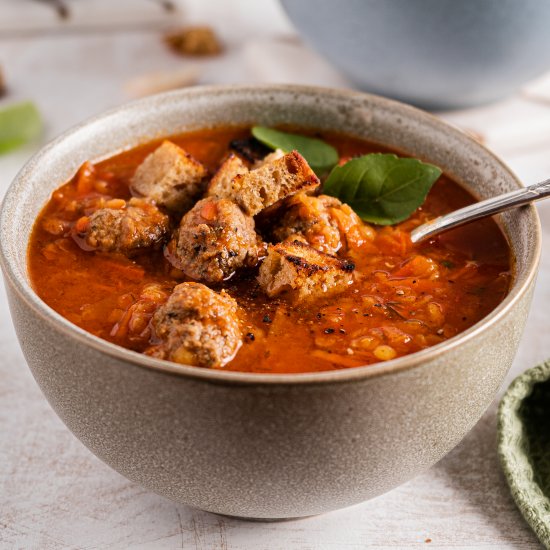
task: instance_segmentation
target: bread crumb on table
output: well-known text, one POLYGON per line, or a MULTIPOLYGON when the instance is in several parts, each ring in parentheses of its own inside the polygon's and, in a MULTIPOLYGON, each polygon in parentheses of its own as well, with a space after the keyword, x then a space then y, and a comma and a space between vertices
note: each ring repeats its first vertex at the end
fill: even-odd
POLYGON ((198 56, 209 56, 218 55, 223 52, 223 47, 216 34, 212 28, 207 26, 197 26, 195 27, 186 27, 168 32, 164 37, 164 41, 172 51, 179 55, 198 56))

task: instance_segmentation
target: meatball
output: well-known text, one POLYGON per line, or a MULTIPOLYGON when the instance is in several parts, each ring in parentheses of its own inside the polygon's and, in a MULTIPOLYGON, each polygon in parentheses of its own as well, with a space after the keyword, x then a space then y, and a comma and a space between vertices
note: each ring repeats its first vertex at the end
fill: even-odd
POLYGON ((242 342, 237 313, 237 302, 223 290, 219 294, 199 283, 186 282, 176 286, 167 301, 155 313, 152 320, 152 326, 160 343, 146 351, 150 355, 183 364, 205 367, 220 367, 232 359, 242 342))
POLYGON ((217 283, 229 278, 240 268, 256 266, 264 250, 264 245, 255 231, 255 225, 252 217, 245 215, 236 204, 227 199, 205 198, 197 203, 182 219, 180 224, 166 250, 166 257, 173 266, 181 270, 190 278, 213 283, 217 283))
POLYGON ((299 193, 286 199, 283 204, 284 213, 275 224, 271 232, 273 238, 277 241, 281 241, 298 239, 308 243, 319 251, 329 254, 334 254, 348 247, 350 238, 355 242, 362 240, 373 240, 374 232, 368 225, 364 224, 353 210, 346 204, 341 203, 338 199, 327 195, 311 196, 304 193, 299 193))
POLYGON ((145 200, 133 198, 128 202, 122 201, 119 208, 102 208, 97 210, 90 215, 79 219, 76 224, 73 233, 78 243, 87 250, 97 250, 107 252, 119 252, 129 256, 142 249, 154 247, 162 243, 169 234, 170 225, 168 216, 163 213, 153 204, 145 200))
POLYGON ((285 213, 278 221, 272 231, 273 237, 278 241, 303 237, 305 241, 318 250, 334 255, 342 246, 342 238, 336 220, 331 214, 330 208, 338 208, 342 205, 338 199, 326 195, 314 196, 309 196, 304 193, 300 193, 287 199, 284 204, 285 213))

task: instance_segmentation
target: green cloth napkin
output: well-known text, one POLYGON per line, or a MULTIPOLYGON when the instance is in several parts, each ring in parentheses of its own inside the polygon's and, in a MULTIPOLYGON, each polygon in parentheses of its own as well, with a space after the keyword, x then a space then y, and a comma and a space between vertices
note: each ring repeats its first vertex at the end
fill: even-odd
POLYGON ((499 458, 514 499, 522 514, 546 548, 550 548, 550 359, 544 363, 528 370, 514 380, 501 400, 498 413, 498 438, 499 458))

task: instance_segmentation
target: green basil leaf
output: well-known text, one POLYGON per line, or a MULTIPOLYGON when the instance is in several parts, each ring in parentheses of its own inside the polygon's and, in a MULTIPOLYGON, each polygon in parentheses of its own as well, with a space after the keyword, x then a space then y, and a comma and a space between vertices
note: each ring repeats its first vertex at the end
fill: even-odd
POLYGON ((40 115, 35 105, 31 102, 23 102, 8 106, 0 110, 0 154, 5 153, 22 145, 35 138, 41 133, 42 127, 42 123, 40 115))
POLYGON ((274 150, 278 148, 287 153, 291 151, 296 150, 304 157, 312 169, 319 175, 321 175, 329 170, 338 163, 339 157, 337 150, 333 147, 319 139, 299 135, 280 131, 265 127, 259 126, 252 127, 252 135, 260 142, 274 150))
POLYGON ((391 154, 370 154, 350 160, 342 166, 335 166, 324 185, 324 193, 333 196, 350 205, 363 220, 381 225, 395 224, 405 220, 423 203, 430 189, 441 174, 439 167, 409 158, 401 158, 391 154))

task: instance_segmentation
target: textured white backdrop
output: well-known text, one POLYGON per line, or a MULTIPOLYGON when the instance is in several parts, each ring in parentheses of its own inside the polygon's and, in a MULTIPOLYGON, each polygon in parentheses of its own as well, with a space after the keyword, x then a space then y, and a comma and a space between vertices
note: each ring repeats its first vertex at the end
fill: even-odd
MULTIPOLYGON (((83 548, 177 548, 235 550, 269 549, 302 550, 384 548, 539 548, 537 541, 513 504, 497 462, 494 404, 463 442, 431 470, 387 494, 356 507, 313 518, 280 523, 249 523, 220 517, 175 504, 131 483, 100 462, 67 430, 48 405, 31 376, 16 341, 4 293, 0 285, 0 547, 32 549, 83 548)), ((196 65, 201 83, 250 82, 294 82, 339 86, 351 85, 298 41, 274 2, 259 3, 250 1, 204 3, 197 0, 185 3, 187 17, 196 22, 208 22, 220 30, 229 46, 223 57, 198 62, 182 60, 167 53, 155 32, 134 31, 115 35, 91 33, 81 35, 0 38, 0 61, 12 93, 9 99, 32 98, 40 107, 48 124, 42 143, 80 120, 129 99, 125 87, 129 79, 154 71, 177 70, 196 65)), ((528 184, 550 176, 550 78, 546 78, 514 97, 496 105, 441 115, 455 124, 480 135, 528 184)), ((547 333, 550 322, 550 254, 545 252, 533 307, 526 332, 508 382, 521 371, 550 356, 550 343, 547 333)), ((15 174, 39 143, 0 159, 0 197, 15 174)), ((546 242, 550 239, 550 203, 540 205, 546 242)))

